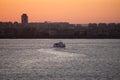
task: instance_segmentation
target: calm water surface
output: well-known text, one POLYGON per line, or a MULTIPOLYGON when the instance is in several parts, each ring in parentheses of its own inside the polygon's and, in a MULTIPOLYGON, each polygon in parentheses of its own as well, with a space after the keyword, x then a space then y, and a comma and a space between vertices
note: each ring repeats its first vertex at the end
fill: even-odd
POLYGON ((0 80, 120 80, 120 39, 0 39, 0 80), (64 49, 59 49, 53 48, 53 44, 58 41, 62 41, 66 44, 66 48, 64 49))

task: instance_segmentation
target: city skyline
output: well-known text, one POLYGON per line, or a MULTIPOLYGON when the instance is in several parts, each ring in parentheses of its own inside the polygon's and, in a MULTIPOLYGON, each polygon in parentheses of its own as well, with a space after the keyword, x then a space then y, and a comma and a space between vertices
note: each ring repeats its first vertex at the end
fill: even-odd
POLYGON ((0 22, 0 38, 120 38, 120 23, 108 23, 110 24, 104 23, 98 23, 100 24, 94 23, 90 23, 85 25, 81 24, 72 24, 68 22, 46 22, 48 21, 42 22, 29 22, 29 16, 25 13, 24 12, 21 16, 21 23, 15 22, 14 23, 10 22, 0 22))
POLYGON ((20 23, 21 22, 20 15, 23 13, 27 13, 27 14, 29 17, 29 22, 42 22, 46 21, 57 22, 68 22, 76 24, 77 23, 83 24, 92 23, 103 23, 101 22, 108 23, 119 23, 120 21, 120 10, 119 6, 120 2, 119 0, 83 0, 85 1, 79 0, 74 1, 70 0, 58 0, 60 1, 52 0, 36 0, 22 1, 10 0, 12 1, 6 0, 1 0, 0 3, 0 9, 2 10, 0 14, 0 20, 1 22, 5 22, 12 21, 12 22, 16 21, 20 23))

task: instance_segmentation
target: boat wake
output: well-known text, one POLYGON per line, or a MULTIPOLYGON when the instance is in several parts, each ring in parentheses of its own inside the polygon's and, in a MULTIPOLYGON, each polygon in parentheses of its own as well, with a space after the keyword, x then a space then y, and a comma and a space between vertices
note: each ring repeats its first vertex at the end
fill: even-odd
POLYGON ((28 59, 22 62, 23 66, 24 67, 28 67, 26 68, 34 66, 32 65, 35 64, 33 65, 38 64, 40 63, 42 67, 42 64, 50 65, 50 63, 62 63, 67 61, 68 62, 72 60, 79 59, 81 59, 87 56, 83 54, 80 54, 74 53, 63 51, 65 50, 60 50, 56 49, 58 50, 54 49, 39 49, 35 52, 38 52, 34 54, 34 57, 33 55, 31 59, 28 59))
POLYGON ((61 57, 71 57, 76 55, 76 54, 68 52, 65 52, 60 50, 59 52, 59 50, 51 49, 39 49, 39 52, 50 54, 55 55, 61 57))
POLYGON ((39 49, 38 51, 42 53, 45 53, 53 55, 57 58, 70 58, 80 56, 78 57, 82 56, 80 57, 85 57, 87 55, 74 53, 58 50, 54 49, 39 49))

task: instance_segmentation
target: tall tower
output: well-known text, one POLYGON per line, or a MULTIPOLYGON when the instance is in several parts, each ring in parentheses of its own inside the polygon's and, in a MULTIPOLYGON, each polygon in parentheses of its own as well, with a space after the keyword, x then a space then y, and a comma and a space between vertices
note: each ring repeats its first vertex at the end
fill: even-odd
POLYGON ((23 24, 27 24, 28 22, 28 18, 27 14, 23 13, 25 14, 22 14, 21 19, 21 23, 23 24))

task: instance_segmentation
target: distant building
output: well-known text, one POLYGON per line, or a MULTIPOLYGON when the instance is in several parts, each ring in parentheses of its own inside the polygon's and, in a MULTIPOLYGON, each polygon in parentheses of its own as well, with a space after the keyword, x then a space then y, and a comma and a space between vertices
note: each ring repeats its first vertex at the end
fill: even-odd
POLYGON ((97 28, 97 24, 95 23, 89 23, 88 26, 90 28, 97 28))
POLYGON ((21 19, 21 23, 23 24, 27 24, 28 22, 28 18, 27 14, 22 14, 21 19))

